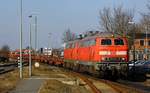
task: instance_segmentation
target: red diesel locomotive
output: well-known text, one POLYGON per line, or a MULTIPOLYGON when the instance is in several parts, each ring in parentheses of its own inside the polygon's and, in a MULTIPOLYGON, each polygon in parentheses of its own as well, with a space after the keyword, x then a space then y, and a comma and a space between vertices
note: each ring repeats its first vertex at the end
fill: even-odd
POLYGON ((105 78, 112 79, 116 78, 120 76, 124 76, 123 77, 127 76, 128 64, 127 66, 128 58, 128 44, 126 38, 117 36, 113 37, 112 34, 106 33, 102 33, 92 36, 90 36, 80 39, 72 41, 67 42, 64 51, 64 67, 72 69, 77 71, 84 72, 92 73, 92 74, 100 76, 101 78, 105 78))

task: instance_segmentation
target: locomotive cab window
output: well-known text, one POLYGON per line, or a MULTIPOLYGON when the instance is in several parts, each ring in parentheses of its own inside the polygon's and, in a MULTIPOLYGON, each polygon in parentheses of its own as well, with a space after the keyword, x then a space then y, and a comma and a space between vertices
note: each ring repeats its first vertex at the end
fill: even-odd
POLYGON ((114 41, 115 45, 124 45, 124 44, 123 40, 119 38, 120 39, 115 39, 114 41))
POLYGON ((111 45, 112 43, 111 39, 102 39, 101 41, 101 45, 111 45))

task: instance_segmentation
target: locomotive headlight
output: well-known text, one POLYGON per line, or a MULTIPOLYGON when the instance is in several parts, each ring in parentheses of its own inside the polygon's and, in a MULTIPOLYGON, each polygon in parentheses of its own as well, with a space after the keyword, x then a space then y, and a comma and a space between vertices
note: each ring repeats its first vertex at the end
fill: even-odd
POLYGON ((103 61, 106 59, 103 57, 100 59, 103 61))
POLYGON ((125 58, 122 58, 123 61, 125 61, 125 58))
POLYGON ((111 55, 111 52, 109 51, 99 51, 99 55, 111 55))
POLYGON ((116 55, 127 55, 127 51, 116 51, 116 55))

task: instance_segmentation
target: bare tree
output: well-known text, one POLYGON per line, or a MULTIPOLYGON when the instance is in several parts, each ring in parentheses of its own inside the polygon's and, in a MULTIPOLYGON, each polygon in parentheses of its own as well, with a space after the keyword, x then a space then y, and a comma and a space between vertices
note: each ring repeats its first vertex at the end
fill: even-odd
POLYGON ((2 45, 1 51, 4 51, 9 52, 10 51, 10 47, 8 45, 4 45, 3 47, 2 45))
POLYGON ((148 30, 149 34, 150 32, 149 30, 150 26, 150 1, 148 5, 147 3, 147 7, 148 11, 147 13, 141 13, 142 19, 141 17, 140 23, 141 24, 139 24, 141 28, 141 32, 143 32, 147 30, 148 30))
POLYGON ((2 48, 0 50, 0 61, 4 61, 2 62, 7 61, 8 61, 9 57, 10 47, 7 45, 6 45, 2 46, 2 48))
POLYGON ((101 11, 100 12, 100 23, 104 31, 113 32, 113 16, 112 16, 110 8, 105 8, 101 11))
POLYGON ((148 15, 142 14, 142 17, 139 24, 140 28, 140 32, 143 33, 144 31, 144 34, 146 30, 147 31, 150 33, 149 29, 150 27, 150 15, 148 15))
POLYGON ((70 31, 72 30, 68 29, 63 33, 63 39, 62 37, 63 42, 66 42, 74 40, 76 38, 76 34, 70 31))
POLYGON ((116 8, 115 7, 112 11, 110 8, 104 8, 104 9, 100 11, 100 24, 103 30, 109 32, 113 33, 115 36, 115 34, 123 36, 127 35, 129 31, 129 26, 128 22, 133 20, 133 16, 134 12, 132 11, 122 10, 124 9, 120 6, 116 8))

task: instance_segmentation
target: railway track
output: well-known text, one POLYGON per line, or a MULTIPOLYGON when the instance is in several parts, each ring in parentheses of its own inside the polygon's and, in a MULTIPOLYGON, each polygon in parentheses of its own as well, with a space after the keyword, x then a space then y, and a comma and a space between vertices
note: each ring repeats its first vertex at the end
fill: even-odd
MULTIPOLYGON (((0 64, 0 74, 2 74, 12 71, 17 67, 18 67, 18 63, 12 63, 14 62, 10 63, 0 64)), ((24 62, 23 61, 23 66, 27 66, 29 64, 24 62)))
POLYGON ((123 93, 125 92, 121 92, 124 90, 119 90, 116 88, 115 88, 109 84, 105 82, 95 78, 91 77, 91 76, 80 73, 75 72, 73 71, 67 70, 67 72, 68 72, 73 76, 78 77, 83 81, 84 81, 86 85, 88 85, 92 93, 123 93))
MULTIPOLYGON (((0 64, 0 74, 4 74, 9 72, 12 71, 14 71, 17 67, 18 69, 18 63, 8 63, 4 64, 0 64)), ((28 63, 23 63, 23 66, 28 66, 28 63)))
POLYGON ((86 82, 86 84, 90 87, 93 92, 94 93, 102 93, 102 91, 97 88, 92 82, 92 81, 89 80, 89 79, 78 73, 73 72, 72 74, 79 77, 85 82, 86 82))
POLYGON ((17 66, 17 64, 15 63, 10 63, 8 64, 1 64, 0 67, 0 74, 3 74, 14 70, 17 66))
MULTIPOLYGON (((86 84, 87 85, 88 85, 93 93, 150 93, 150 87, 147 87, 140 85, 140 86, 136 84, 132 84, 127 82, 123 83, 119 82, 114 82, 107 80, 105 80, 97 78, 87 75, 75 72, 68 70, 68 72, 71 72, 69 73, 75 76, 77 76, 83 80, 86 84), (146 91, 145 90, 146 87, 146 91)), ((16 63, 14 64, 10 64, 0 65, 0 74, 1 74, 14 70, 17 65, 16 63)))
POLYGON ((140 84, 141 83, 126 81, 122 80, 116 81, 117 82, 102 79, 96 78, 88 75, 84 75, 87 77, 91 79, 92 80, 96 80, 96 82, 98 82, 102 83, 102 82, 107 85, 114 89, 116 92, 117 93, 150 93, 150 87, 140 84))
MULTIPOLYGON (((105 80, 97 78, 94 77, 86 74, 80 73, 79 73, 72 71, 62 68, 60 69, 62 69, 73 76, 78 77, 83 81, 84 81, 86 85, 91 89, 89 90, 93 92, 91 93, 149 93, 149 91, 144 91, 144 88, 143 90, 137 87, 134 87, 134 85, 130 86, 132 85, 128 83, 129 84, 126 84, 118 82, 114 82, 107 80, 105 80)), ((7 64, 3 65, 0 65, 0 69, 3 69, 1 70, 0 70, 0 74, 6 73, 15 69, 17 64, 7 64)))
POLYGON ((118 84, 120 84, 121 87, 127 88, 131 90, 132 91, 136 91, 138 93, 150 93, 150 87, 148 86, 144 86, 146 85, 139 83, 141 82, 133 82, 125 80, 117 80, 119 81, 113 83, 118 84))
MULTIPOLYGON (((113 89, 109 91, 115 90, 114 91, 116 92, 114 93, 150 93, 150 87, 139 84, 138 84, 135 82, 130 83, 130 82, 122 80, 123 81, 125 82, 119 82, 121 81, 114 82, 107 80, 97 78, 87 75, 83 75, 80 73, 76 73, 78 72, 71 71, 71 73, 72 73, 76 76, 80 77, 83 81, 85 81, 88 86, 92 89, 93 93, 105 93, 103 92, 95 85, 94 85, 93 81, 94 83, 95 81, 98 82, 103 83, 107 85, 113 89)), ((110 93, 112 93, 111 91, 110 93)))
POLYGON ((71 75, 79 77, 89 86, 92 91, 92 93, 150 93, 150 87, 145 86, 140 84, 138 84, 135 82, 130 83, 129 81, 124 81, 123 79, 121 83, 121 81, 115 81, 117 82, 101 79, 97 78, 90 75, 89 75, 82 73, 75 72, 71 70, 72 71, 68 70, 66 71, 69 71, 71 75))

